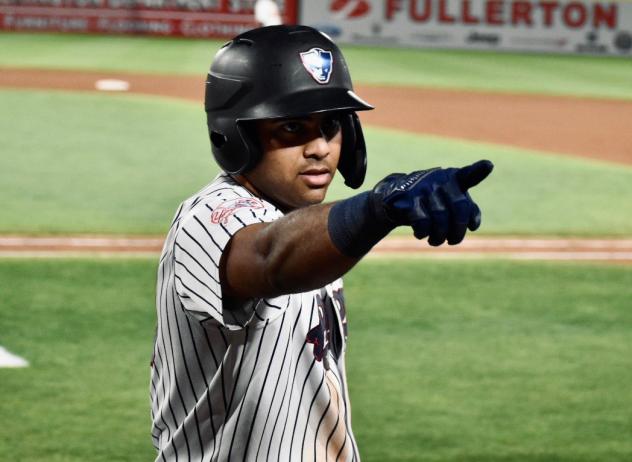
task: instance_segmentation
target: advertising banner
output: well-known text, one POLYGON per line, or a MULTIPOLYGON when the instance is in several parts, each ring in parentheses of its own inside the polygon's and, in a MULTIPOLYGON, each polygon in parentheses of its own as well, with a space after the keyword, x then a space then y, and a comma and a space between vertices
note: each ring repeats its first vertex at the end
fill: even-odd
POLYGON ((465 49, 489 49, 542 52, 604 54, 632 57, 632 2, 582 1, 484 0, 307 0, 301 3, 299 22, 318 28, 341 43, 417 47, 427 47, 465 49))
MULTIPOLYGON (((256 26, 254 14, 254 0, 0 0, 0 29, 12 30, 86 32, 121 34, 141 34, 196 37, 231 37, 256 26)), ((279 6, 285 22, 296 23, 296 0, 282 0, 277 2, 279 6)))

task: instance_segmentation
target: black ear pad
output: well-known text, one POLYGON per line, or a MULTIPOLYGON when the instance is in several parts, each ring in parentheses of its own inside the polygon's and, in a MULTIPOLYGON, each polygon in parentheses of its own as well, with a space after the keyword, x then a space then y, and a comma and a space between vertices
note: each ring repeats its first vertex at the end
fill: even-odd
POLYGON ((256 121, 243 121, 237 123, 237 130, 239 133, 242 150, 246 153, 242 168, 239 173, 245 172, 253 168, 260 160, 263 154, 263 152, 256 128, 256 121))
POLYGON ((359 188, 363 183, 366 175, 367 163, 367 159, 366 146, 360 121, 355 111, 342 115, 340 120, 343 140, 342 141, 341 154, 338 166, 338 169, 345 180, 345 184, 354 189, 359 188))
POLYGON ((248 144, 248 138, 240 128, 240 123, 236 123, 228 119, 216 120, 212 126, 209 122, 208 126, 212 150, 214 156, 217 162, 224 171, 231 174, 237 174, 243 172, 250 162, 251 150, 248 144))

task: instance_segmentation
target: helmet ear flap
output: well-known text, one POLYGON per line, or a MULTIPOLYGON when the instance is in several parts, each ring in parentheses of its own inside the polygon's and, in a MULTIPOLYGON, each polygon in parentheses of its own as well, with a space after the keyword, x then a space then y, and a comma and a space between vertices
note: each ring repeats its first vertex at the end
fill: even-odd
POLYGON ((354 189, 359 188, 363 183, 366 175, 367 165, 367 159, 366 146, 362 129, 359 118, 355 112, 351 112, 341 115, 340 119, 342 135, 342 143, 340 161, 339 159, 338 169, 345 180, 345 184, 354 189))
POLYGON ((261 158, 263 153, 256 127, 256 121, 241 121, 236 124, 243 145, 243 149, 247 152, 247 161, 245 162, 243 167, 238 173, 246 172, 255 166, 261 158))
POLYGON ((261 150, 254 125, 254 123, 246 122, 238 122, 231 125, 230 122, 224 126, 218 123, 216 127, 209 127, 209 132, 212 150, 216 160, 222 169, 228 173, 233 174, 239 174, 246 171, 254 166, 258 162, 261 157, 261 150))

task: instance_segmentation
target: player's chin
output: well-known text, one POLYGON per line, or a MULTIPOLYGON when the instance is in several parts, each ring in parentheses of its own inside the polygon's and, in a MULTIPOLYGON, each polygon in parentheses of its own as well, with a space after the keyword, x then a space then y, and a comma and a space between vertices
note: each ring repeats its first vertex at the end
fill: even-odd
POLYGON ((315 205, 324 202, 328 189, 328 185, 325 186, 306 188, 301 195, 303 206, 315 205))

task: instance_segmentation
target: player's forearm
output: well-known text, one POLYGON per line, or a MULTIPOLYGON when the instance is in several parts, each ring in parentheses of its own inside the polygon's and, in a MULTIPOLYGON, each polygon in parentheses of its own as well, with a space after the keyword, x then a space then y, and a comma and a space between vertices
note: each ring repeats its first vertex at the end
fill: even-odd
POLYGON ((297 210, 274 222, 262 232, 258 248, 259 253, 265 256, 266 265, 266 279, 269 285, 281 293, 299 292, 319 288, 341 276, 358 262, 358 258, 351 258, 343 254, 332 244, 327 227, 329 212, 332 204, 323 204, 297 210))
POLYGON ((340 277, 356 264, 362 256, 394 227, 391 223, 384 223, 373 212, 368 192, 337 203, 312 206, 297 210, 272 223, 250 226, 235 235, 225 270, 226 287, 233 296, 250 297, 272 296, 316 289, 340 277))

